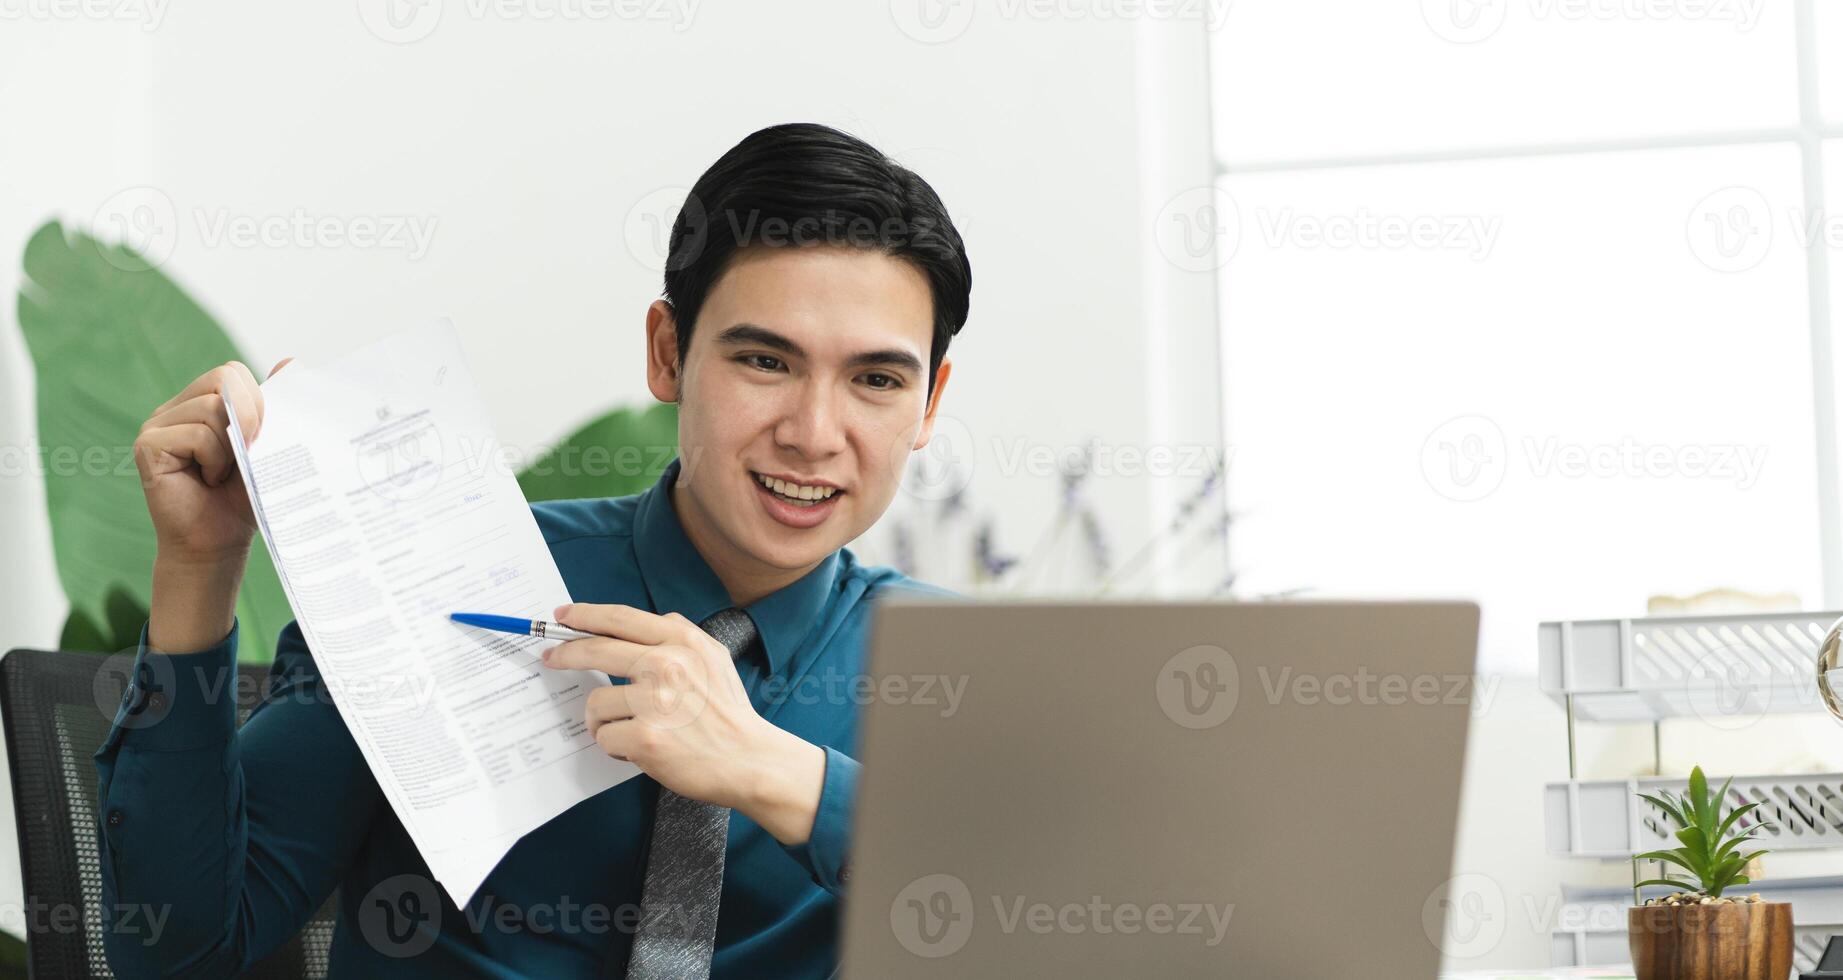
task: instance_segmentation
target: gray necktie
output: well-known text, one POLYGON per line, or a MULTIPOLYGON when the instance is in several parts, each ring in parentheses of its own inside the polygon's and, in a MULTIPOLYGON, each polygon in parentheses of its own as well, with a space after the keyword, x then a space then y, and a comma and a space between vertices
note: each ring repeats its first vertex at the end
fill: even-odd
MULTIPOLYGON (((714 946, 730 809, 686 798, 661 787, 656 806, 654 827, 647 858, 640 917, 626 974, 627 980, 702 980, 709 977, 714 946)), ((755 625, 745 611, 734 607, 720 611, 698 625, 726 646, 734 659, 758 639, 755 625)))

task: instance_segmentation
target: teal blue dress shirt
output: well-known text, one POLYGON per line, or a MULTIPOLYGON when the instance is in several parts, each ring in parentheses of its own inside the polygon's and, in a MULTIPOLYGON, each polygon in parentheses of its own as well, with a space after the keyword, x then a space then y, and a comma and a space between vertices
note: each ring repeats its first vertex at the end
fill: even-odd
MULTIPOLYGON (((283 629, 263 700, 239 731, 225 679, 234 679, 238 628, 205 652, 171 655, 148 650, 143 629, 134 678, 104 743, 97 751, 105 949, 118 976, 231 976, 287 940, 338 889, 339 916, 330 956, 334 977, 553 978, 623 976, 636 921, 658 783, 642 775, 584 801, 518 841, 464 909, 441 889, 387 802, 323 684, 298 622, 283 629)), ((825 977, 836 969, 840 897, 849 878, 847 833, 860 765, 853 757, 865 641, 873 600, 899 590, 946 594, 887 568, 863 566, 843 548, 796 582, 746 607, 763 640, 737 662, 753 704, 766 720, 824 749, 826 776, 809 841, 789 848, 739 812, 730 821, 713 977, 825 977)), ((539 503, 531 508, 575 602, 627 604, 700 622, 732 604, 725 589, 685 534, 667 492, 680 467, 675 460, 653 487, 636 496, 539 503)))

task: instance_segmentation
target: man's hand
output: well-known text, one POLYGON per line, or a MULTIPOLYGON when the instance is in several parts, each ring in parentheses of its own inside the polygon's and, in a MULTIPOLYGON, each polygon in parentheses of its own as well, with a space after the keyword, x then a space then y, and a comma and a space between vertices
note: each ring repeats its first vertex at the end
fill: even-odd
MULTIPOLYGON (((250 369, 240 362, 229 362, 205 372, 153 412, 140 428, 133 450, 156 540, 148 634, 148 645, 167 653, 195 652, 216 644, 230 629, 244 566, 257 528, 229 439, 227 400, 248 440, 255 441, 263 424, 263 395, 250 369)), ((288 362, 286 358, 269 373, 271 377, 288 362)))
POLYGON ((596 670, 630 682, 596 689, 587 699, 585 715, 590 731, 607 755, 630 761, 664 786, 686 797, 729 807, 750 817, 784 844, 795 847, 809 839, 825 776, 825 751, 767 722, 754 709, 727 648, 679 613, 660 615, 627 606, 578 603, 557 609, 556 622, 599 637, 565 642, 547 651, 545 662, 550 668, 596 670))

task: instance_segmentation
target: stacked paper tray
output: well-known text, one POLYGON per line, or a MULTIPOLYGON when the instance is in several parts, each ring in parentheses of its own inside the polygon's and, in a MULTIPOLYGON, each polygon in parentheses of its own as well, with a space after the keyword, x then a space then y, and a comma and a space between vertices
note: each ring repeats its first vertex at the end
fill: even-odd
POLYGON ((1662 617, 1546 622, 1539 625, 1539 681, 1542 689, 1579 719, 1604 722, 1652 721, 1672 717, 1725 717, 1824 710, 1816 689, 1815 654, 1838 612, 1817 611, 1688 617, 1662 617))
MULTIPOLYGON (((1638 798, 1640 792, 1655 795, 1660 788, 1680 795, 1687 781, 1679 777, 1617 780, 1577 780, 1548 784, 1543 792, 1548 851, 1553 854, 1582 857, 1627 858, 1637 853, 1676 846, 1669 823, 1658 809, 1638 798)), ((1843 773, 1735 776, 1725 806, 1759 803, 1758 809, 1741 819, 1744 825, 1767 823, 1759 832, 1760 848, 1778 851, 1843 846, 1843 773)))

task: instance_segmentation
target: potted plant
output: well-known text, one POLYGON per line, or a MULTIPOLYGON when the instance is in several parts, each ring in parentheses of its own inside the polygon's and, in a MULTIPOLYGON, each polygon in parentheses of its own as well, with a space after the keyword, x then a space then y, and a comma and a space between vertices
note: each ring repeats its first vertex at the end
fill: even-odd
POLYGON ((1787 980, 1792 970, 1793 929, 1790 903, 1765 903, 1757 893, 1741 897, 1725 895, 1730 888, 1751 883, 1747 865, 1765 851, 1742 852, 1764 825, 1757 822, 1743 828, 1737 824, 1758 805, 1750 802, 1722 813, 1732 779, 1712 794, 1701 767, 1693 769, 1685 794, 1638 794, 1676 825, 1677 848, 1637 854, 1633 861, 1654 860, 1677 866, 1664 877, 1638 882, 1634 890, 1636 906, 1629 911, 1629 943, 1637 980, 1787 980), (1676 889, 1672 894, 1640 902, 1636 889, 1659 884, 1676 889))

